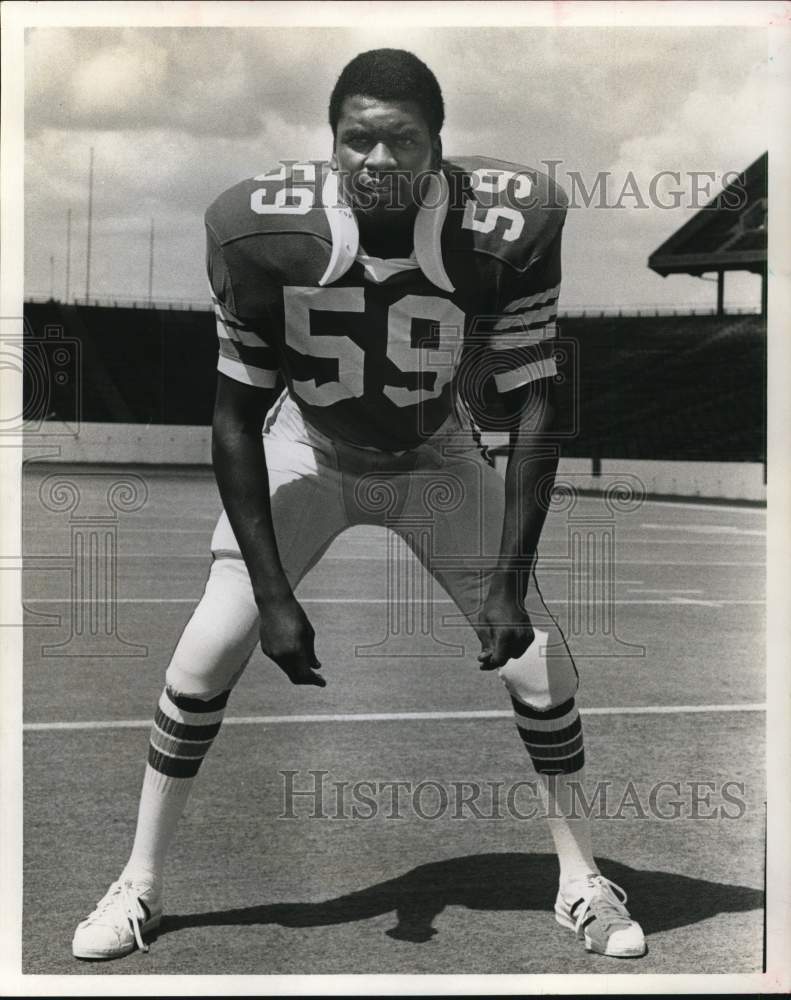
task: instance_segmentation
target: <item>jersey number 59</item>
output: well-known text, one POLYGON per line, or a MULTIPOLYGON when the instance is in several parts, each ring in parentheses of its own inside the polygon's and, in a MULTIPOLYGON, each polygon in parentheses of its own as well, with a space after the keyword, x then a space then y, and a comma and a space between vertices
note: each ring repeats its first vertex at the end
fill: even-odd
MULTIPOLYGON (((397 406, 410 406, 438 396, 453 376, 462 344, 465 314, 449 300, 433 296, 406 295, 389 306, 387 320, 387 358, 402 372, 434 373, 432 388, 411 388, 385 384, 383 393, 397 406), (428 320, 438 324, 439 344, 429 347, 411 345, 412 320, 428 320)), ((360 397, 364 392, 365 351, 348 337, 311 334, 310 312, 365 313, 364 289, 360 287, 323 288, 307 287, 285 287, 284 292, 286 342, 295 352, 309 357, 333 359, 337 362, 338 379, 319 383, 316 379, 292 380, 292 388, 308 405, 327 406, 344 399, 360 397)))

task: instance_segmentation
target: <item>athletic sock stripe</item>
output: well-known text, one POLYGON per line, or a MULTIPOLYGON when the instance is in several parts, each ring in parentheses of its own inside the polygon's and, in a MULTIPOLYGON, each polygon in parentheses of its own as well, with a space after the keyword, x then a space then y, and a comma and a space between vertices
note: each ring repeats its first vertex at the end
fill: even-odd
POLYGON ((212 744, 212 740, 196 742, 175 739, 164 734, 154 725, 150 735, 150 744, 157 750, 170 756, 187 757, 202 757, 206 755, 212 744))
POLYGON ((571 758, 576 755, 582 746, 574 747, 569 751, 566 747, 556 748, 541 748, 541 752, 529 754, 534 762, 552 761, 557 764, 559 764, 566 760, 571 758))
POLYGON ((225 708, 230 695, 230 689, 221 693, 210 700, 204 700, 177 694, 170 688, 166 686, 165 693, 170 701, 178 708, 186 712, 203 713, 215 712, 225 708))
POLYGON ((546 711, 539 711, 531 708, 512 697, 511 699, 514 710, 516 714, 524 718, 539 720, 555 720, 571 712, 575 707, 575 701, 573 697, 564 703, 554 708, 549 709, 546 711))
POLYGON ((581 731, 570 741, 556 747, 544 745, 537 746, 529 742, 526 738, 524 734, 520 733, 522 739, 525 744, 532 759, 541 759, 562 758, 567 757, 575 753, 583 747, 583 736, 581 731))
POLYGON ((158 772, 168 777, 187 778, 194 777, 198 772, 203 758, 191 759, 177 759, 161 753, 149 744, 148 762, 151 767, 158 772))
POLYGON ((575 756, 561 760, 544 761, 531 758, 536 771, 542 774, 569 774, 577 772, 583 767, 585 762, 584 749, 581 749, 575 756))
POLYGON ((154 721, 156 726, 166 735, 194 742, 204 741, 213 739, 219 731, 221 723, 217 722, 210 725, 199 726, 182 724, 168 717, 158 707, 154 721))
POLYGON ((582 731, 582 724, 578 714, 571 724, 561 729, 547 731, 533 729, 526 723, 521 723, 516 719, 521 738, 526 742, 539 746, 554 746, 568 742, 582 731))
POLYGON ((202 753, 197 755, 188 753, 165 752, 158 749, 153 743, 149 743, 149 751, 153 749, 157 753, 166 758, 173 760, 185 760, 202 762, 207 753, 202 753))
POLYGON ((161 739, 171 739, 185 745, 196 746, 210 747, 214 737, 199 739, 188 739, 183 737, 172 735, 160 729, 155 718, 152 728, 151 733, 156 731, 161 739))
POLYGON ((165 716, 176 722, 186 725, 195 725, 200 726, 212 724, 222 720, 226 710, 222 708, 211 712, 204 712, 196 713, 184 711, 176 706, 163 691, 158 704, 159 708, 165 716))
POLYGON ((576 709, 564 717, 557 720, 527 720, 515 715, 514 720, 517 726, 523 730, 535 733, 542 733, 551 734, 562 731, 570 727, 580 716, 576 709))

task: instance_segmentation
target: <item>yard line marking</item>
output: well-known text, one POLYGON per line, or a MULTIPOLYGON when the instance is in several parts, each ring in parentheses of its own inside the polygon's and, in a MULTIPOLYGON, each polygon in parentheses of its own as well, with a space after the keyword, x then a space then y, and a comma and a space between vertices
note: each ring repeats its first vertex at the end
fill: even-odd
POLYGON ((708 503, 697 503, 687 502, 683 500, 646 498, 641 503, 676 507, 679 513, 687 509, 702 509, 710 512, 725 511, 741 514, 749 514, 766 516, 767 511, 765 506, 750 506, 730 505, 712 502, 708 503))
MULTIPOLYGON (((471 711, 373 713, 228 717, 223 720, 223 725, 273 725, 294 723, 408 721, 433 721, 513 718, 512 710, 479 710, 471 711)), ((580 708, 581 715, 595 715, 686 714, 764 712, 767 705, 758 703, 723 705, 685 705, 606 707, 580 708)), ((29 732, 67 730, 132 729, 149 728, 152 724, 151 720, 119 720, 23 723, 23 730, 29 732)))
MULTIPOLYGON (((662 566, 669 567, 691 567, 695 568, 704 567, 753 567, 766 568, 766 562, 726 561, 708 562, 692 561, 675 561, 631 560, 619 558, 618 565, 662 566)), ((543 572, 551 572, 554 570, 545 567, 543 572)), ((536 567, 541 567, 540 556, 536 567)))
POLYGON ((646 594, 650 593, 663 594, 702 594, 704 590, 698 589, 690 589, 668 588, 663 589, 657 588, 641 588, 630 589, 627 593, 642 593, 646 594))
MULTIPOLYGON (((618 605, 662 605, 686 603, 710 606, 737 605, 765 605, 764 599, 734 599, 696 600, 679 597, 674 599, 634 599, 596 600, 597 605, 613 604, 618 605)), ((390 598, 357 598, 301 597, 297 595, 298 601, 303 604, 358 605, 386 605, 390 603, 390 598)), ((197 596, 178 598, 115 598, 114 604, 197 604, 201 598, 197 596)), ((86 598, 74 600, 68 597, 58 598, 46 598, 24 597, 23 602, 30 604, 92 604, 94 599, 86 598)), ((569 598, 557 597, 546 597, 547 603, 551 605, 573 603, 569 598)), ((451 598, 433 598, 432 604, 456 604, 451 598)), ((402 599, 395 603, 405 603, 402 599)))
POLYGON ((670 539, 624 537, 623 534, 616 535, 616 542, 622 545, 631 545, 642 544, 654 546, 656 545, 711 546, 726 544, 730 547, 739 546, 765 546, 765 532, 761 531, 743 532, 743 534, 753 534, 763 536, 762 540, 757 539, 746 541, 734 540, 730 535, 726 538, 720 537, 709 540, 701 540, 684 538, 676 540, 670 539))
POLYGON ((691 605, 705 607, 714 607, 718 608, 722 607, 725 602, 723 601, 696 599, 680 597, 671 598, 671 603, 678 605, 691 605))
POLYGON ((734 534, 766 536, 766 531, 761 529, 744 529, 736 526, 728 525, 696 524, 684 525, 648 523, 641 523, 640 527, 644 529, 710 534, 734 534))
MULTIPOLYGON (((764 540, 738 541, 732 538, 713 538, 709 541, 693 538, 626 538, 621 534, 615 537, 616 544, 622 549, 632 545, 675 545, 687 548, 692 545, 706 545, 710 547, 725 544, 731 549, 737 547, 766 547, 764 540)), ((121 550, 118 554, 118 559, 202 559, 208 562, 212 558, 208 543, 204 552, 128 552, 121 550)), ((390 555, 384 547, 380 555, 337 555, 330 553, 322 558, 321 562, 386 562, 390 555)), ((22 559, 46 558, 51 553, 24 552, 22 559)), ((408 546, 404 545, 396 549, 396 554, 411 552, 408 546)), ((547 538, 551 542, 566 542, 566 537, 547 538)), ((544 556, 553 557, 545 547, 544 556)), ((764 535, 763 531, 752 533, 764 535)), ((31 566, 31 571, 37 567, 31 566)))
POLYGON ((201 528, 173 528, 165 526, 137 527, 132 527, 122 526, 120 529, 121 534, 138 533, 165 532, 169 534, 197 534, 206 536, 210 536, 213 531, 216 522, 212 521, 207 527, 201 528))

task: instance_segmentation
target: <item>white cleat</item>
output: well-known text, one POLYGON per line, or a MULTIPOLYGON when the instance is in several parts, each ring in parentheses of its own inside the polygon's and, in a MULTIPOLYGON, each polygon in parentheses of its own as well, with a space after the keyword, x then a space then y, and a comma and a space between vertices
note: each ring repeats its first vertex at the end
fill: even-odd
POLYGON ((631 918, 625 905, 627 896, 623 889, 601 875, 591 875, 568 882, 560 888, 555 905, 555 913, 558 923, 574 931, 579 939, 583 940, 588 951, 612 957, 626 958, 643 956, 647 950, 644 934, 639 924, 631 918))
POLYGON ((161 895, 154 887, 147 883, 122 878, 112 884, 93 912, 77 926, 72 943, 73 956, 82 959, 111 959, 121 957, 132 952, 136 947, 145 952, 149 950, 142 936, 160 925, 162 913, 161 895))

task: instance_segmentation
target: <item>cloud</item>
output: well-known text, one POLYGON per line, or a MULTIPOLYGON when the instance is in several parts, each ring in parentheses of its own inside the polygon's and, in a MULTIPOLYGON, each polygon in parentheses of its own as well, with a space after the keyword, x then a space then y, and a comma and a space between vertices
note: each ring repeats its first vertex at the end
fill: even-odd
MULTIPOLYGON (((643 188, 658 169, 741 170, 765 148, 764 90, 765 32, 740 29, 612 29, 380 28, 370 21, 358 29, 248 28, 33 29, 26 36, 26 255, 29 287, 49 287, 49 254, 63 262, 66 208, 73 207, 75 224, 84 225, 89 147, 95 147, 95 238, 103 259, 96 264, 97 288, 123 292, 139 253, 145 254, 149 219, 154 216, 168 269, 161 272, 174 297, 205 294, 202 270, 202 212, 225 187, 287 159, 325 157, 332 142, 325 115, 329 94, 341 66, 360 50, 387 45, 409 48, 428 63, 439 77, 446 99, 445 151, 457 155, 479 154, 539 166, 546 159, 562 159, 560 171, 577 170, 591 183, 597 172, 609 169, 617 180, 632 172, 643 188)), ((653 277, 644 266, 648 253, 685 220, 684 212, 579 210, 570 214, 566 247, 566 302, 628 301, 631 295, 650 299, 653 277)), ((663 284, 656 296, 672 295, 663 284)))
POLYGON ((669 175, 655 186, 663 204, 672 204, 671 191, 684 191, 683 204, 670 210, 648 200, 649 208, 638 210, 639 219, 631 219, 632 226, 640 226, 632 242, 639 241, 646 256, 717 194, 728 180, 728 175, 743 170, 767 149, 768 125, 766 114, 766 67, 758 64, 743 76, 706 71, 661 128, 643 131, 623 141, 611 169, 613 177, 619 180, 632 173, 641 192, 649 192, 652 180, 665 170, 681 174, 681 185, 669 175), (695 180, 693 172, 711 175, 695 180))
POLYGON ((257 133, 269 114, 285 113, 299 121, 324 120, 325 108, 315 100, 314 84, 328 95, 332 80, 322 81, 322 71, 315 68, 327 53, 315 33, 294 44, 294 32, 281 29, 124 29, 123 30, 47 29, 28 32, 26 96, 28 133, 48 127, 67 130, 176 129, 195 135, 246 136, 257 133), (304 86, 307 72, 311 73, 311 88, 304 86))

